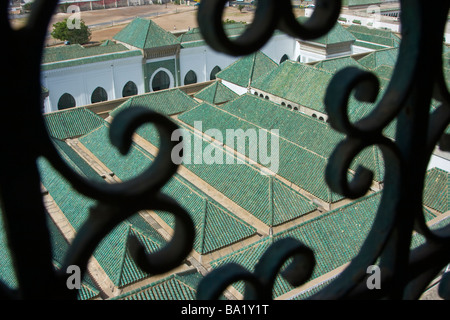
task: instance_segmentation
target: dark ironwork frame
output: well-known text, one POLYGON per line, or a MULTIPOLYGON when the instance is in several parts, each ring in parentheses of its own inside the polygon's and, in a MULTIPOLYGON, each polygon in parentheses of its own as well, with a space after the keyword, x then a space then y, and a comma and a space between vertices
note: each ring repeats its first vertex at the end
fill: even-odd
MULTIPOLYGON (((136 239, 129 239, 129 249, 140 268, 149 273, 158 274, 169 271, 181 264, 192 250, 194 237, 194 226, 187 212, 172 199, 159 191, 178 169, 170 157, 174 145, 169 136, 178 127, 168 118, 139 107, 129 109, 116 116, 110 128, 111 143, 126 155, 131 143, 131 136, 140 125, 151 122, 158 128, 161 138, 161 147, 154 163, 140 176, 119 184, 100 184, 81 177, 63 161, 49 138, 41 112, 40 64, 49 22, 57 5, 58 0, 35 0, 27 25, 19 30, 11 28, 8 17, 8 0, 0 3, 0 21, 5 47, 1 53, 6 83, 1 87, 3 102, 0 130, 0 147, 2 154, 0 172, 0 194, 7 239, 18 281, 18 290, 12 290, 0 282, 0 299, 76 299, 76 291, 67 289, 65 269, 70 265, 78 265, 84 275, 90 257, 102 239, 121 221, 141 210, 163 210, 172 213, 176 220, 175 232, 170 242, 160 251, 148 255, 136 239), (76 235, 60 271, 53 269, 50 240, 37 165, 38 157, 45 157, 79 193, 98 201, 91 210, 88 219, 76 235)), ((429 283, 450 262, 450 225, 431 231, 425 223, 422 201, 426 169, 435 145, 448 150, 448 137, 444 132, 450 122, 449 95, 443 71, 442 44, 450 0, 429 2, 418 0, 401 0, 402 39, 398 60, 387 90, 368 116, 354 123, 349 120, 346 108, 351 94, 361 101, 375 102, 379 92, 379 82, 374 74, 354 68, 347 68, 336 74, 329 86, 324 100, 331 126, 347 137, 335 148, 324 176, 331 189, 351 199, 359 198, 368 191, 373 174, 365 168, 359 168, 353 181, 348 182, 346 173, 353 159, 365 148, 376 145, 381 149, 385 164, 385 180, 382 198, 373 227, 359 253, 339 277, 310 299, 418 299, 429 283), (382 290, 369 290, 366 285, 367 267, 376 263, 381 267, 382 290), (395 142, 383 137, 382 130, 396 119, 397 125, 395 142), (409 250, 413 231, 423 234, 427 242, 414 250, 409 250), (433 98, 440 102, 440 106, 430 114, 430 105, 433 98)), ((238 39, 231 40, 226 36, 221 20, 226 0, 201 1, 198 13, 199 26, 206 41, 213 49, 235 56, 249 54, 261 48, 277 28, 291 36, 307 40, 317 38, 327 33, 337 21, 341 8, 341 0, 317 0, 313 16, 302 25, 294 17, 290 0, 259 0, 254 21, 238 39)), ((272 299, 273 282, 287 260, 291 264, 280 273, 294 286, 302 285, 310 278, 315 264, 314 253, 295 239, 287 238, 273 244, 251 272, 236 264, 226 265, 208 274, 198 287, 198 299, 216 299, 233 281, 246 281, 245 299, 272 299)), ((441 280, 440 295, 449 298, 449 277, 447 272, 441 280)))

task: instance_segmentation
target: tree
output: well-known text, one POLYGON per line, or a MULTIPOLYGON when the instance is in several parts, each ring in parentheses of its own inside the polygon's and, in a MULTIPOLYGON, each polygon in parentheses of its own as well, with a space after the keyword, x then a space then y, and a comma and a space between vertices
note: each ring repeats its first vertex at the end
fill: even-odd
POLYGON ((238 9, 242 14, 242 10, 243 10, 245 6, 243 5, 238 5, 238 9))
POLYGON ((53 30, 51 34, 53 38, 64 41, 68 41, 72 44, 83 44, 89 42, 91 36, 91 32, 84 22, 83 20, 75 21, 70 21, 68 26, 68 18, 60 22, 53 24, 53 30))

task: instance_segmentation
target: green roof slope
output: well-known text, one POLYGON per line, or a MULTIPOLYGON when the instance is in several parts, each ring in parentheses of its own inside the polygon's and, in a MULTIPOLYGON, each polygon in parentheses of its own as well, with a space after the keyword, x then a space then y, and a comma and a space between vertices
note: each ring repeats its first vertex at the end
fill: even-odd
POLYGON ((108 45, 104 45, 89 47, 84 47, 80 45, 72 45, 59 47, 55 47, 45 48, 44 50, 42 63, 44 64, 57 62, 75 59, 85 58, 95 56, 120 52, 130 51, 124 45, 120 44, 110 44, 108 45))
POLYGON ((338 57, 340 58, 335 58, 331 59, 323 60, 313 65, 317 68, 334 73, 346 67, 355 66, 360 68, 362 69, 366 69, 354 59, 351 57, 338 57))
POLYGON ((45 49, 42 64, 42 71, 51 70, 60 68, 76 66, 124 58, 137 56, 141 56, 141 52, 138 50, 130 50, 121 44, 111 44, 107 45, 103 45, 85 48, 79 45, 74 45, 62 47, 49 48, 45 49))
POLYGON ((228 81, 243 87, 247 87, 251 85, 253 81, 259 78, 263 75, 273 70, 279 65, 266 55, 260 51, 258 51, 250 55, 244 57, 236 61, 226 68, 217 74, 217 78, 228 81))
MULTIPOLYGON (((195 121, 202 121, 202 129, 204 133, 211 128, 225 133, 229 129, 241 130, 245 132, 252 130, 257 132, 261 129, 279 129, 278 149, 279 153, 279 165, 277 174, 295 184, 318 198, 330 203, 340 200, 341 196, 331 192, 324 179, 324 172, 327 162, 327 158, 314 151, 308 150, 308 148, 328 154, 334 146, 328 143, 340 140, 326 124, 302 115, 298 117, 306 119, 305 123, 290 121, 291 129, 286 130, 288 121, 283 124, 277 121, 283 118, 283 112, 278 113, 265 106, 272 104, 281 111, 281 107, 265 100, 248 95, 244 95, 231 104, 233 108, 223 105, 219 108, 207 104, 203 104, 177 118, 190 126, 195 126, 195 121), (285 137, 293 137, 294 141, 301 141, 298 145, 285 137), (307 125, 309 121, 318 123, 317 125, 311 124, 307 125), (324 130, 318 130, 322 125, 324 130), (271 113, 271 117, 264 116, 271 113), (300 135, 300 139, 294 135, 300 135), (254 103, 253 99, 259 100, 254 103), (226 112, 221 110, 222 106, 226 112)), ((226 141, 224 133, 222 138, 218 137, 213 137, 248 157, 254 158, 250 153, 250 147, 248 139, 246 139, 243 151, 237 147, 236 140, 232 146, 232 142, 226 141)), ((268 131, 267 144, 267 150, 272 150, 271 143, 275 137, 268 131)), ((261 157, 253 160, 268 168, 267 164, 261 163, 261 157)), ((253 145, 257 153, 261 152, 259 145, 253 145)), ((268 222, 271 215, 265 215, 268 222)))
POLYGON ((449 177, 449 173, 441 169, 437 168, 433 168, 427 172, 425 181, 424 192, 424 205, 438 211, 438 212, 443 213, 447 212, 450 208, 450 199, 449 184, 450 180, 449 177))
MULTIPOLYGON (((306 166, 310 166, 321 161, 319 157, 323 157, 322 161, 328 159, 337 144, 345 137, 331 128, 328 124, 298 112, 294 112, 277 104, 250 94, 245 94, 231 102, 214 108, 208 108, 202 105, 203 117, 200 110, 193 110, 183 115, 178 119, 187 119, 191 113, 193 118, 203 119, 204 130, 210 128, 222 128, 220 124, 222 118, 230 127, 239 128, 251 128, 247 122, 267 130, 278 129, 280 137, 284 138, 292 143, 280 141, 280 152, 286 152, 286 158, 280 157, 280 174, 284 174, 285 178, 297 184, 300 180, 306 182, 304 186, 317 184, 317 189, 320 184, 303 180, 308 173, 300 176, 294 171, 295 163, 301 163, 306 166), (225 114, 218 112, 219 108, 230 114, 225 114), (309 158, 311 162, 300 160, 305 157, 309 158), (313 154, 308 156, 306 151, 299 150, 300 148, 308 151, 313 154), (232 119, 231 114, 239 119, 232 119), (298 181, 291 180, 298 176, 298 181), (197 116, 192 115, 197 112, 197 116)), ((359 163, 374 171, 374 181, 383 181, 384 173, 383 159, 377 147, 366 149, 360 153, 352 164, 351 169, 355 169, 359 163)), ((321 188, 320 198, 326 197, 325 188, 321 188)))
MULTIPOLYGON (((50 238, 52 243, 52 247, 53 263, 56 269, 60 269, 63 262, 66 254, 69 248, 69 245, 67 241, 63 236, 52 219, 48 217, 47 221, 48 229, 50 233, 50 238)), ((86 273, 81 283, 81 287, 78 293, 78 300, 86 300, 94 298, 99 296, 100 292, 94 283, 91 277, 86 273)))
POLYGON ((318 69, 313 66, 306 65, 287 60, 277 68, 256 80, 252 83, 252 87, 256 90, 261 90, 303 105, 321 112, 325 112, 323 100, 329 83, 333 75, 333 73, 318 69))
POLYGON ((366 42, 375 43, 384 46, 395 47, 399 47, 401 41, 400 37, 399 37, 392 32, 387 30, 376 29, 363 26, 356 25, 352 25, 348 27, 347 26, 347 30, 356 37, 359 41, 366 42))
MULTIPOLYGON (((351 33, 339 23, 336 23, 332 29, 325 35, 316 39, 309 41, 312 42, 319 43, 323 45, 328 45, 346 42, 353 42, 356 40, 355 36, 351 33)), ((304 22, 309 19, 305 17, 300 17, 296 19, 303 24, 304 22)))
POLYGON ((49 135, 54 138, 61 140, 64 140, 68 138, 74 138, 86 134, 102 125, 104 121, 103 119, 85 107, 77 107, 44 114, 44 119, 49 135))
POLYGON ((215 81, 214 83, 204 88, 200 91, 195 94, 194 97, 201 100, 214 104, 219 104, 227 102, 233 100, 239 96, 239 95, 224 85, 219 81, 215 81))
POLYGON ((90 166, 68 145, 63 141, 56 139, 52 139, 52 140, 61 156, 72 168, 80 174, 85 176, 87 178, 95 180, 100 182, 104 182, 103 178, 90 166))
MULTIPOLYGON (((334 75, 334 72, 323 70, 313 66, 291 61, 286 61, 277 68, 253 82, 252 87, 256 90, 260 90, 271 94, 316 111, 326 114, 324 99, 326 95, 327 89, 334 75)), ((374 104, 361 102, 352 95, 349 100, 348 107, 348 114, 351 121, 355 122, 366 116, 373 110, 374 104)), ((394 55, 396 52, 385 52, 385 57, 379 56, 379 66, 385 65, 389 63, 389 56, 394 55)), ((395 134, 395 120, 385 129, 384 134, 392 138, 395 134)), ((387 80, 380 79, 380 93, 378 94, 376 104, 383 96, 386 88, 387 80)), ((372 69, 373 68, 365 63, 369 61, 364 61, 362 68, 372 69)), ((369 58, 372 54, 370 54, 364 58, 357 61, 361 63, 363 59, 369 58)), ((376 67, 375 62, 372 67, 376 67)))
MULTIPOLYGON (((113 231, 106 236, 95 250, 94 255, 100 264, 114 284, 120 287, 147 277, 148 275, 139 270, 127 252, 127 246, 128 234, 135 235, 144 246, 148 252, 156 250, 164 244, 165 240, 153 229, 148 225, 145 229, 143 221, 139 222, 140 217, 134 217, 116 226, 113 231)), ((87 220, 90 208, 94 206, 96 201, 81 194, 75 191, 69 183, 55 170, 50 165, 45 159, 40 159, 38 163, 43 184, 46 188, 73 228, 78 231, 87 220)))
MULTIPOLYGON (((177 174, 162 188, 163 192, 171 196, 187 210, 194 222, 197 231, 194 245, 195 249, 202 254, 228 245, 253 235, 256 231, 255 229, 218 204, 213 201, 205 194, 192 184, 177 174), (227 227, 228 233, 218 233, 213 230, 218 230, 223 226, 227 227)), ((80 142, 90 150, 90 151, 122 180, 127 180, 140 173, 152 163, 154 157, 147 153, 141 148, 133 143, 129 156, 123 156, 109 143, 108 136, 108 127, 103 127, 81 138, 80 142)), ((162 212, 157 212, 161 217, 169 226, 174 227, 174 223, 172 215, 162 212)))
POLYGON ((384 1, 378 0, 343 0, 343 3, 342 3, 344 7, 347 6, 354 6, 369 5, 380 4, 384 1))
POLYGON ((152 283, 140 288, 113 298, 113 300, 196 300, 197 288, 199 283, 203 277, 199 272, 192 272, 191 273, 179 274, 174 274, 152 283))
POLYGON ((151 20, 136 18, 112 38, 116 40, 140 49, 146 49, 179 44, 179 39, 167 31, 163 29, 151 20))
POLYGON ((166 115, 171 115, 183 112, 195 107, 198 103, 192 98, 178 88, 172 88, 174 89, 163 90, 141 95, 131 97, 131 98, 110 112, 110 116, 115 117, 120 111, 129 107, 138 106, 146 107, 151 110, 166 115))

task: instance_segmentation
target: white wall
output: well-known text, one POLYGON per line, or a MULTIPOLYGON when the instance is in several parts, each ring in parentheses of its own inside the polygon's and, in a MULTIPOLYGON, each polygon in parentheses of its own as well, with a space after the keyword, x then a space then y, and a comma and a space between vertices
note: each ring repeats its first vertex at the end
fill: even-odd
POLYGON ((287 35, 283 34, 275 35, 261 48, 261 51, 277 63, 279 64, 281 59, 283 55, 287 54, 290 60, 296 61, 298 56, 297 41, 293 38, 287 35))
POLYGON ((43 71, 41 77, 42 83, 49 91, 49 97, 45 101, 44 112, 56 111, 59 98, 65 93, 69 93, 75 98, 76 106, 91 104, 91 94, 99 86, 104 88, 108 95, 108 100, 121 98, 124 85, 129 81, 133 81, 136 85, 138 89, 138 94, 144 93, 142 58, 138 56, 133 57, 94 63, 71 67, 62 68, 53 70, 43 71))
POLYGON ((206 46, 201 46, 197 47, 180 49, 180 73, 181 85, 184 85, 184 78, 189 71, 192 70, 196 73, 198 82, 210 81, 210 74, 215 66, 219 66, 222 70, 237 60, 239 58, 217 52, 206 46))

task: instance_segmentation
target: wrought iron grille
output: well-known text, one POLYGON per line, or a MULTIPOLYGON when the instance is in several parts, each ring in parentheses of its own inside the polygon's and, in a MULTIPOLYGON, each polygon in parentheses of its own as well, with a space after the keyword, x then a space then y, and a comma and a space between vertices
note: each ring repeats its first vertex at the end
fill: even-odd
MULTIPOLYGON (((398 61, 384 96, 369 115, 353 124, 347 114, 348 101, 353 92, 360 101, 374 102, 379 94, 379 82, 374 74, 354 68, 347 68, 337 73, 329 86, 324 100, 331 126, 347 137, 336 147, 327 167, 325 178, 331 189, 351 199, 359 198, 367 192, 373 175, 366 168, 359 168, 353 180, 348 182, 346 173, 353 159, 366 147, 377 146, 381 149, 385 163, 385 180, 381 202, 372 228, 359 252, 339 277, 309 299, 418 299, 429 283, 450 262, 450 225, 438 230, 431 230, 425 223, 422 202, 426 167, 436 144, 448 151, 448 137, 444 132, 450 120, 450 98, 443 73, 442 42, 450 4, 450 0, 429 2, 418 0, 401 0, 402 38, 398 61), (382 290, 369 290, 366 285, 367 267, 378 263, 382 272, 382 290), (395 142, 383 136, 382 130, 394 120, 398 122, 395 142), (410 251, 411 236, 414 231, 426 237, 426 243, 410 251), (430 103, 433 98, 441 105, 430 114, 430 103)), ((0 298, 7 299, 76 299, 76 291, 67 289, 66 282, 68 275, 53 268, 49 231, 46 224, 46 210, 43 203, 37 159, 44 156, 79 193, 98 201, 70 247, 61 270, 70 265, 78 265, 84 275, 90 257, 103 238, 120 222, 141 210, 162 210, 172 213, 176 220, 175 232, 170 242, 160 251, 148 255, 136 239, 130 241, 130 252, 141 269, 151 274, 160 274, 180 265, 191 251, 194 239, 194 226, 187 212, 172 199, 160 191, 177 169, 170 157, 174 144, 169 137, 177 125, 165 117, 142 108, 127 109, 115 117, 110 129, 110 141, 125 155, 129 149, 132 135, 141 124, 150 123, 156 125, 161 137, 160 151, 155 161, 142 175, 124 183, 107 185, 87 180, 79 175, 63 161, 48 136, 41 111, 40 65, 48 24, 57 5, 58 0, 35 0, 27 25, 19 30, 11 29, 8 18, 8 0, 0 3, 0 21, 4 44, 1 54, 6 81, 1 89, 3 101, 0 142, 2 153, 0 173, 0 191, 5 228, 18 282, 18 290, 12 290, 0 283, 0 298)), ((198 13, 199 25, 206 41, 212 48, 231 55, 240 56, 254 52, 262 47, 277 29, 299 39, 315 39, 327 33, 337 23, 342 3, 337 0, 317 0, 313 16, 303 24, 295 20, 290 0, 259 0, 253 22, 238 39, 231 40, 226 36, 221 20, 226 0, 207 0, 201 2, 198 13)), ((281 273, 292 285, 298 286, 309 280, 316 262, 313 251, 294 239, 287 238, 272 245, 259 261, 253 273, 236 264, 226 265, 208 274, 198 287, 198 299, 216 299, 232 282, 245 281, 245 299, 272 299, 273 282, 286 261, 291 264, 281 273)), ((449 298, 450 280, 447 272, 441 280, 440 295, 449 298)))

